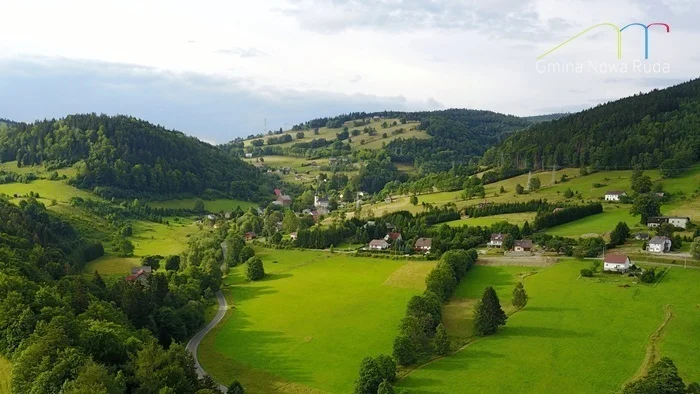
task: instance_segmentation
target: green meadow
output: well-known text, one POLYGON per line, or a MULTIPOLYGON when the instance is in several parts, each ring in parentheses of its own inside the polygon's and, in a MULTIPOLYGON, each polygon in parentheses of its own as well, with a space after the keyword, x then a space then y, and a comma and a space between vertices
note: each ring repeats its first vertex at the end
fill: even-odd
POLYGON ((462 226, 466 225, 471 226, 489 226, 498 222, 504 221, 521 226, 528 220, 531 225, 535 217, 535 213, 531 212, 527 212, 525 213, 521 213, 505 214, 472 218, 464 218, 444 223, 450 226, 462 226))
POLYGON ((592 278, 579 278, 579 270, 591 264, 572 260, 565 261, 549 268, 538 268, 533 275, 529 267, 477 267, 469 272, 445 310, 445 325, 454 341, 462 341, 471 336, 472 315, 474 306, 486 286, 494 286, 506 311, 513 312, 510 302, 512 289, 522 277, 530 299, 525 308, 510 315, 506 325, 493 336, 472 340, 462 350, 413 371, 398 382, 398 387, 411 393, 466 392, 538 393, 551 392, 596 393, 616 392, 640 371, 648 351, 652 360, 665 355, 674 360, 682 377, 689 382, 700 380, 700 342, 694 339, 700 329, 698 310, 700 270, 673 268, 656 285, 636 284, 628 277, 598 274, 592 278), (664 322, 668 312, 672 316, 661 333, 659 346, 650 346, 650 337, 664 322))
MULTIPOLYGON (((232 211, 239 207, 244 211, 252 207, 257 207, 257 204, 245 201, 230 199, 216 199, 212 200, 203 200, 206 211, 213 212, 232 211)), ((149 202, 149 206, 172 209, 192 209, 197 199, 191 198, 193 199, 184 199, 160 201, 149 202)))
POLYGON ((7 394, 11 393, 11 363, 6 359, 0 356, 0 394, 7 394))
POLYGON ((260 282, 249 282, 244 279, 245 265, 235 267, 225 281, 227 298, 232 307, 225 321, 204 339, 199 351, 201 365, 219 381, 226 384, 238 378, 250 392, 269 392, 273 391, 302 392, 317 390, 324 392, 343 393, 351 392, 360 362, 365 355, 391 354, 392 344, 409 298, 424 291, 424 278, 434 265, 430 262, 408 262, 354 257, 317 251, 277 250, 257 249, 258 256, 262 258, 267 276, 260 282))
POLYGON ((629 212, 630 206, 622 204, 613 205, 611 204, 603 204, 604 212, 548 229, 545 232, 552 235, 575 238, 581 236, 602 236, 612 231, 619 222, 626 222, 631 229, 645 230, 648 231, 647 227, 639 224, 640 220, 639 216, 632 216, 629 212))

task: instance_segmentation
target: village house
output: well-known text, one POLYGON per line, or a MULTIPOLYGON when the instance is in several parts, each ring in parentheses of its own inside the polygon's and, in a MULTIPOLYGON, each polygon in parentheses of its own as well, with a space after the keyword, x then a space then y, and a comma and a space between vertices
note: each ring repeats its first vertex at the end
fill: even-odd
POLYGON ((273 203, 273 204, 287 207, 291 205, 292 203, 292 198, 288 195, 279 195, 279 196, 273 203))
POLYGON ((491 236, 490 240, 487 244, 487 246, 501 248, 503 244, 504 234, 498 233, 492 233, 491 236))
POLYGON ((626 192, 624 191, 610 191, 606 192, 605 197, 604 196, 605 201, 620 201, 621 196, 627 196, 626 192))
POLYGON ((560 207, 558 207, 554 209, 553 212, 554 213, 560 212, 564 210, 564 208, 560 207))
POLYGON ((531 240, 524 239, 522 240, 517 240, 514 242, 514 246, 513 250, 516 252, 529 252, 533 249, 533 244, 531 240))
POLYGON ((383 239, 375 239, 369 242, 369 249, 372 250, 385 250, 389 248, 389 244, 383 239))
POLYGON ((668 237, 664 236, 654 236, 648 241, 647 246, 647 251, 655 253, 665 253, 671 250, 672 241, 668 237))
POLYGON ((668 223, 676 227, 685 229, 690 221, 690 217, 649 217, 647 221, 647 226, 651 228, 657 227, 664 223, 668 223))
POLYGON ((281 196, 283 194, 281 189, 276 189, 278 188, 274 189, 274 194, 277 196, 281 196))
POLYGON ((402 237, 401 233, 397 232, 390 232, 385 236, 384 240, 393 242, 402 241, 402 237))
POLYGON ((247 158, 251 158, 253 157, 253 153, 245 153, 245 157, 247 158))
POLYGON ((414 248, 414 250, 418 252, 429 253, 431 249, 432 243, 432 239, 430 238, 418 238, 415 243, 414 248))
POLYGON ((248 240, 252 240, 256 238, 257 237, 256 233, 251 231, 252 232, 246 232, 245 235, 245 239, 248 240))
POLYGON ((611 254, 607 254, 604 259, 604 271, 617 272, 627 272, 631 265, 629 257, 624 255, 611 254))
POLYGON ((395 228, 396 227, 392 224, 387 222, 386 224, 385 222, 385 226, 389 232, 392 232, 395 228))
POLYGON ((139 267, 131 267, 131 274, 125 279, 130 282, 138 281, 140 283, 145 285, 149 276, 150 276, 152 272, 152 268, 149 266, 143 266, 139 267))
POLYGON ((314 196, 314 207, 319 208, 324 208, 328 209, 329 205, 329 199, 324 197, 319 198, 318 196, 314 196))
POLYGON ((294 232, 290 233, 290 239, 296 241, 297 239, 297 232, 294 232))

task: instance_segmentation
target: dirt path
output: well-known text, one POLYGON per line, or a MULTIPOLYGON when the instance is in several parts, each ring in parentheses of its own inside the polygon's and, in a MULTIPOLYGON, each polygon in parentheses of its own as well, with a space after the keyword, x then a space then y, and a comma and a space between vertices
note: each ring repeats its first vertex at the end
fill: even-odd
POLYGON ((665 329, 668 323, 675 315, 672 309, 671 305, 665 305, 665 317, 661 324, 656 331, 651 334, 646 350, 645 356, 637 372, 627 381, 623 385, 623 387, 629 383, 638 379, 645 375, 653 364, 660 359, 660 355, 659 344, 665 333, 665 329))
MULTIPOLYGON (((226 300, 221 290, 216 293, 217 300, 219 305, 215 317, 203 328, 191 338, 186 347, 189 352, 193 355, 198 376, 202 377, 206 375, 206 371, 200 365, 197 353, 198 348, 202 340, 223 318, 228 308, 226 300)), ((219 386, 219 389, 226 393, 227 391, 227 387, 217 382, 219 386)))

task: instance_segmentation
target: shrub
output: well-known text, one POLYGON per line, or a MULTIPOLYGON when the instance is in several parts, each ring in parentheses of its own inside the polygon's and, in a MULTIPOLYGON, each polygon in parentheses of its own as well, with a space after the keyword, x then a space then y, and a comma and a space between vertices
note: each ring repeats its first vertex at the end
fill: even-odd
POLYGON ((593 271, 590 269, 582 269, 580 272, 581 276, 586 277, 592 277, 593 275, 593 271))

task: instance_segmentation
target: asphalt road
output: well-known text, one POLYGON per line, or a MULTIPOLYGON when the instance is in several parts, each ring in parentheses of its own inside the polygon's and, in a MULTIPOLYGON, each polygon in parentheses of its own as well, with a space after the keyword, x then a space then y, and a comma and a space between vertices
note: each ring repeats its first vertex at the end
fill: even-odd
MULTIPOLYGON (((206 373, 199 363, 197 352, 199 346, 202 340, 223 318, 227 309, 227 302, 221 290, 216 293, 217 300, 219 305, 218 310, 214 318, 203 328, 191 338, 186 347, 189 352, 193 355, 195 362, 197 373, 199 377, 203 377, 206 373)), ((227 387, 217 382, 220 388, 224 393, 227 392, 227 387)))

